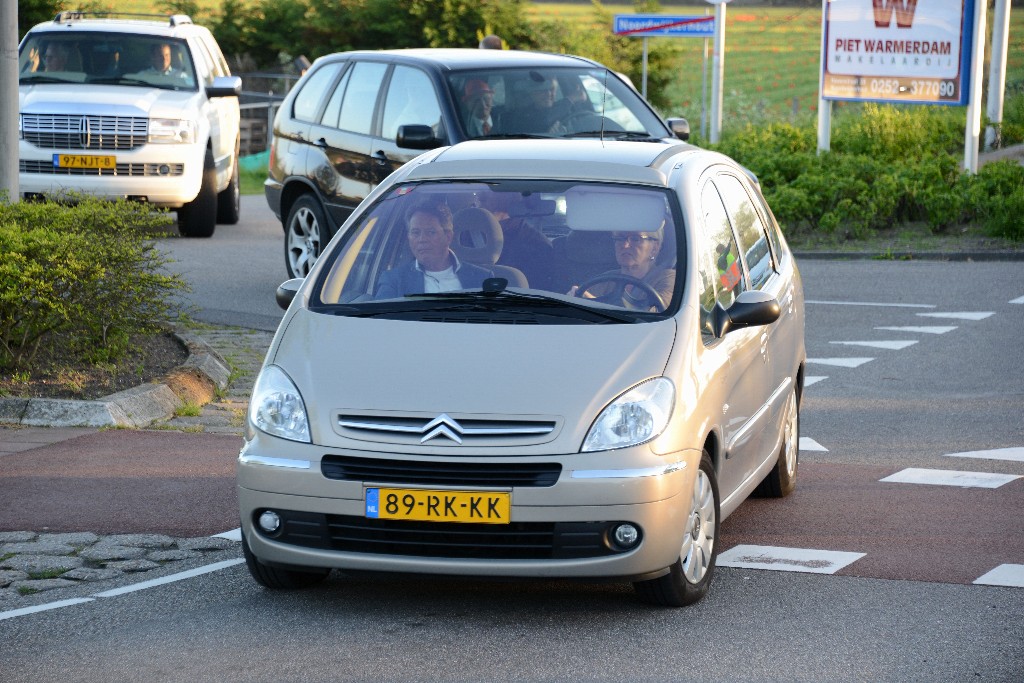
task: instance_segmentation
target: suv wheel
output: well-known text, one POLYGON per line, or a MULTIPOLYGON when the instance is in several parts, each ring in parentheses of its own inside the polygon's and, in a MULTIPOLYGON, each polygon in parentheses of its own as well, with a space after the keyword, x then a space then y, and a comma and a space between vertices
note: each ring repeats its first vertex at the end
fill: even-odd
POLYGON ((217 199, 215 170, 212 152, 207 150, 201 186, 199 193, 194 200, 177 210, 178 222, 178 228, 181 235, 188 237, 210 237, 214 233, 217 215, 217 199))
POLYGON ((217 223, 228 225, 234 225, 239 222, 240 214, 240 184, 238 155, 236 151, 231 178, 227 187, 217 195, 217 223))
POLYGON ((304 278, 313 266, 329 236, 329 232, 325 214, 316 198, 309 194, 305 194, 294 203, 285 222, 285 257, 287 270, 290 278, 304 278))

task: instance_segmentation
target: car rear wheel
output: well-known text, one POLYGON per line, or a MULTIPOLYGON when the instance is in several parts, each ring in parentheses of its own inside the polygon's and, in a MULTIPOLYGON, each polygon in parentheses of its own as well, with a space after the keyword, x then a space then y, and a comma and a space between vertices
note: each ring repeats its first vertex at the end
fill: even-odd
POLYGON ((177 210, 178 228, 181 235, 188 237, 209 237, 213 235, 216 226, 217 208, 216 173, 212 152, 207 150, 199 194, 191 201, 177 210))
POLYGON ((298 568, 290 569, 262 564, 252 553, 244 536, 242 540, 243 553, 248 570, 255 581, 266 588, 275 589, 300 589, 312 587, 322 582, 329 575, 330 569, 298 568))
POLYGON ((703 598, 708 591, 712 580, 718 552, 718 522, 720 515, 720 502, 716 475, 709 455, 706 449, 702 455, 699 470, 695 479, 686 524, 686 530, 679 556, 666 574, 658 578, 634 583, 634 588, 642 601, 655 605, 677 607, 693 604, 703 598))
POLYGON ((307 275, 320 254, 328 236, 326 217, 317 199, 306 193, 293 204, 285 224, 285 256, 287 270, 290 278, 303 278, 307 275))
POLYGON ((240 218, 240 184, 238 156, 236 152, 232 175, 228 186, 217 195, 217 223, 229 225, 234 225, 238 223, 240 218))
POLYGON ((799 452, 799 403, 796 387, 790 394, 787 402, 783 428, 783 440, 778 459, 775 465, 765 478, 758 486, 754 493, 758 496, 779 498, 787 496, 795 489, 797 476, 799 452))

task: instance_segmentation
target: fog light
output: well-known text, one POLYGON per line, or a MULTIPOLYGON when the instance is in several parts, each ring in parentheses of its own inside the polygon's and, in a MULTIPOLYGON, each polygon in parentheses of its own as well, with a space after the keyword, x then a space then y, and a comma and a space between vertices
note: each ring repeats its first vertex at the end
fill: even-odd
POLYGON ((158 170, 160 175, 169 175, 170 173, 170 168, 167 164, 164 164, 160 165, 158 170))
POLYGON ((267 533, 274 533, 279 529, 281 521, 279 515, 273 511, 267 510, 260 515, 258 519, 258 524, 263 531, 267 533))
POLYGON ((612 536, 615 545, 624 550, 630 549, 636 546, 639 541, 640 535, 639 531, 633 524, 625 523, 617 526, 614 530, 612 536))

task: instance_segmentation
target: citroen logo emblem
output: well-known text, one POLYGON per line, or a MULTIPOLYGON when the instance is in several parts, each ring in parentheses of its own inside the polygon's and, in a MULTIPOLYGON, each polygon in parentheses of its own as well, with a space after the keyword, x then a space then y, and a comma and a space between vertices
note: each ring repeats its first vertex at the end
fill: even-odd
POLYGON ((421 439, 420 444, 425 443, 437 437, 445 437, 453 441, 457 444, 462 444, 461 434, 464 432, 460 424, 455 420, 446 414, 441 414, 424 426, 422 430, 424 434, 421 439))

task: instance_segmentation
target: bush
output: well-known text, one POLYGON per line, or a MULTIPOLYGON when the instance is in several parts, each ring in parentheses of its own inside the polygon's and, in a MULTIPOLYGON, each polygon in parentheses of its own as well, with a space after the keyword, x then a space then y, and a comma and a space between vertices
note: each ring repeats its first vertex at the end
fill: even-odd
POLYGON ((175 312, 171 297, 189 289, 180 276, 163 271, 168 261, 145 233, 170 221, 166 213, 154 213, 150 207, 123 201, 113 203, 85 197, 70 197, 74 202, 0 203, 0 368, 27 368, 41 348, 56 349, 69 360, 92 363, 114 362, 127 351, 130 335, 158 332, 175 312))

